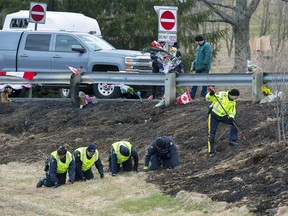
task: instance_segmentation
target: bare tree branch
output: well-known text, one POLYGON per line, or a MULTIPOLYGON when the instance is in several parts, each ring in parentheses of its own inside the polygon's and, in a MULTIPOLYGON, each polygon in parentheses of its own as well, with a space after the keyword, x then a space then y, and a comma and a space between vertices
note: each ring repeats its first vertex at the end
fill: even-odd
POLYGON ((214 1, 206 0, 200 0, 203 2, 218 15, 223 19, 223 21, 228 23, 232 25, 236 25, 237 21, 236 19, 231 16, 230 16, 227 14, 216 8, 214 7, 217 6, 228 8, 234 11, 235 11, 235 8, 231 6, 231 7, 226 6, 228 5, 222 6, 221 5, 223 4, 212 2, 214 1))

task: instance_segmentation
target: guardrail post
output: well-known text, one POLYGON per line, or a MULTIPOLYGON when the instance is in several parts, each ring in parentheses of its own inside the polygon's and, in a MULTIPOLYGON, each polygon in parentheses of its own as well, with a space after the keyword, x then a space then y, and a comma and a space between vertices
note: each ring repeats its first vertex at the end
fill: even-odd
POLYGON ((165 106, 169 106, 170 105, 174 102, 176 101, 176 74, 174 73, 169 73, 165 75, 165 106))
POLYGON ((80 105, 79 90, 79 84, 81 81, 81 76, 80 72, 77 76, 73 73, 70 78, 70 95, 72 104, 76 106, 77 107, 81 106, 80 105))
POLYGON ((262 87, 263 85, 263 72, 256 72, 252 74, 252 97, 253 103, 256 103, 261 101, 263 97, 262 87))

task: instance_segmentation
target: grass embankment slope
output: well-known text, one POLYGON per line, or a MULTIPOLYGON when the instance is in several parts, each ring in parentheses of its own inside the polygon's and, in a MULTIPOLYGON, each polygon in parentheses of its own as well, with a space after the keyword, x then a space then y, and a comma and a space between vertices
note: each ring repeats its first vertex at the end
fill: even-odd
POLYGON ((0 165, 1 172, 0 183, 1 192, 0 199, 0 215, 100 215, 104 216, 123 215, 151 215, 156 216, 177 215, 181 216, 190 215, 228 215, 240 216, 250 215, 245 207, 239 208, 229 208, 229 204, 222 202, 218 203, 212 201, 204 195, 194 193, 180 192, 176 197, 172 197, 161 194, 160 190, 154 185, 145 182, 146 177, 146 173, 141 172, 137 173, 123 173, 114 178, 106 174, 105 179, 99 179, 97 174, 96 179, 85 182, 78 182, 71 186, 66 185, 55 189, 43 187, 36 189, 35 186, 40 176, 43 176, 43 163, 37 163, 29 164, 12 162, 7 164, 0 165))

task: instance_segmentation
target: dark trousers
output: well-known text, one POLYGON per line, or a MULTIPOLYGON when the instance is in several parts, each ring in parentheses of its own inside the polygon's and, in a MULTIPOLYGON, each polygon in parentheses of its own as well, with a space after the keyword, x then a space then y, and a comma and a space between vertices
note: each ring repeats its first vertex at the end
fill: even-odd
POLYGON ((159 157, 157 154, 153 154, 150 159, 149 165, 149 170, 156 170, 160 167, 169 168, 174 168, 179 165, 179 158, 175 156, 176 157, 171 156, 170 158, 164 159, 159 158, 159 157))
MULTIPOLYGON (((117 174, 119 171, 123 171, 127 172, 132 171, 133 167, 132 157, 130 155, 129 159, 121 164, 118 164, 117 162, 117 174)), ((109 156, 109 168, 110 172, 112 170, 111 166, 112 164, 111 160, 111 156, 109 156)))
MULTIPOLYGON (((66 178, 67 172, 66 172, 62 174, 57 174, 57 178, 59 186, 60 185, 62 185, 66 183, 66 178)), ((43 181, 43 185, 47 186, 45 187, 50 187, 54 186, 54 183, 52 183, 51 179, 49 174, 46 174, 46 178, 43 181)))
POLYGON ((237 129, 233 123, 233 121, 226 116, 220 117, 211 111, 208 116, 208 152, 211 153, 215 153, 215 137, 218 126, 220 122, 221 122, 225 124, 231 125, 231 127, 229 137, 229 141, 234 141, 238 139, 238 133, 237 129))
MULTIPOLYGON (((195 96, 197 92, 198 88, 198 86, 193 86, 190 92, 191 99, 195 99, 195 96)), ((201 92, 200 97, 205 98, 205 97, 207 93, 207 88, 209 87, 205 86, 202 86, 202 88, 201 92)), ((196 74, 201 73, 209 73, 209 69, 208 71, 198 71, 196 70, 195 72, 196 74)))
MULTIPOLYGON (((94 173, 93 175, 92 169, 90 169, 86 170, 84 173, 83 171, 84 177, 88 180, 90 180, 94 178, 94 173)), ((77 172, 76 171, 75 180, 76 181, 82 180, 82 179, 78 174, 77 176, 77 172)))

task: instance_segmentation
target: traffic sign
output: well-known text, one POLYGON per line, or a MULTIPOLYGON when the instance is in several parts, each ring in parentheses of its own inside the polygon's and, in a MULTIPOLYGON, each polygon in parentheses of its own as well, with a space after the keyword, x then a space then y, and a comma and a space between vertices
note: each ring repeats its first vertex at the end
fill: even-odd
POLYGON ((45 3, 39 3, 31 2, 30 5, 30 11, 29 18, 29 22, 36 23, 44 24, 46 19, 46 12, 47 4, 45 3))
POLYGON ((158 41, 166 41, 164 42, 168 41, 175 42, 177 41, 177 34, 172 34, 162 33, 158 33, 158 41))
POLYGON ((176 10, 171 10, 163 9, 161 10, 160 8, 159 13, 159 31, 171 32, 177 32, 177 14, 176 10))

